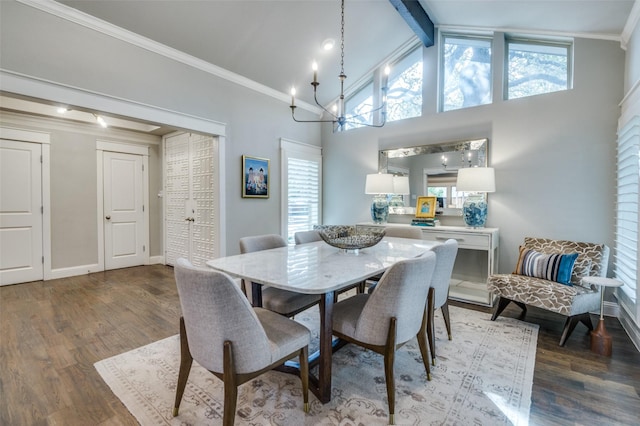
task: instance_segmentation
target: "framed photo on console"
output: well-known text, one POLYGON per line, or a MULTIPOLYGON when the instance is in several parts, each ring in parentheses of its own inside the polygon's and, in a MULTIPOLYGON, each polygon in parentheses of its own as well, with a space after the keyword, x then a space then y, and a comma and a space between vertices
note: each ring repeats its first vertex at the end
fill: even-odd
POLYGON ((415 218, 433 218, 435 217, 437 202, 437 197, 433 196, 421 196, 417 198, 415 218))
POLYGON ((244 155, 242 157, 242 198, 269 198, 269 167, 270 159, 255 157, 244 155))

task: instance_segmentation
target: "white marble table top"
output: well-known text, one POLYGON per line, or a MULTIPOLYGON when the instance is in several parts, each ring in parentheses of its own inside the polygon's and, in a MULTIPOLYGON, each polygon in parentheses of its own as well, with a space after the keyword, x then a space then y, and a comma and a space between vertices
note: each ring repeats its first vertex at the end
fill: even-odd
POLYGON ((329 245, 322 241, 219 258, 205 262, 208 266, 234 276, 258 283, 278 288, 311 294, 324 294, 362 281, 369 277, 379 274, 396 262, 418 256, 439 243, 423 240, 385 237, 381 242, 372 247, 361 249, 358 253, 342 251, 329 245))

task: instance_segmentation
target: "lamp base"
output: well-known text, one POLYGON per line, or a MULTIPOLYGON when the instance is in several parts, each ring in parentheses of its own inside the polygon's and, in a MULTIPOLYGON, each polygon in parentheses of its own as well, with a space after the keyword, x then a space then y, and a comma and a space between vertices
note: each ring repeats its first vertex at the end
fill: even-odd
POLYGON ((487 203, 483 192, 478 194, 471 194, 466 197, 462 209, 462 213, 464 221, 468 227, 475 228, 482 228, 485 224, 487 216, 487 203))
POLYGON ((371 215, 372 219, 375 224, 383 224, 387 223, 389 212, 389 204, 385 195, 375 195, 371 207, 371 215))

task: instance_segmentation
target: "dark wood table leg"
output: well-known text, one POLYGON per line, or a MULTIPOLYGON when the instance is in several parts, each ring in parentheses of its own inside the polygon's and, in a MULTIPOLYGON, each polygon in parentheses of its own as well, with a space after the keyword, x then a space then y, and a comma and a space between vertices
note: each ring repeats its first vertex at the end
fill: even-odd
POLYGON ((332 356, 333 349, 332 346, 332 321, 334 298, 334 292, 328 292, 321 296, 319 307, 320 319, 320 325, 319 348, 320 353, 319 360, 319 368, 317 382, 317 389, 312 389, 317 398, 323 403, 328 403, 331 398, 331 378, 332 356))
POLYGON ((255 307, 262 307, 262 284, 260 284, 252 282, 252 306, 255 307))

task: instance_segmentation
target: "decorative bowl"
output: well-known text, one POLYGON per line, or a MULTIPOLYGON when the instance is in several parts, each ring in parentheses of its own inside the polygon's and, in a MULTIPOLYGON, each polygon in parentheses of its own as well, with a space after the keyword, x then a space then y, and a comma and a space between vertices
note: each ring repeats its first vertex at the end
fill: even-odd
POLYGON ((384 237, 385 233, 384 229, 379 230, 365 229, 359 229, 354 226, 345 226, 341 225, 333 226, 329 225, 316 228, 321 238, 328 244, 339 249, 350 250, 358 250, 376 245, 384 237))

